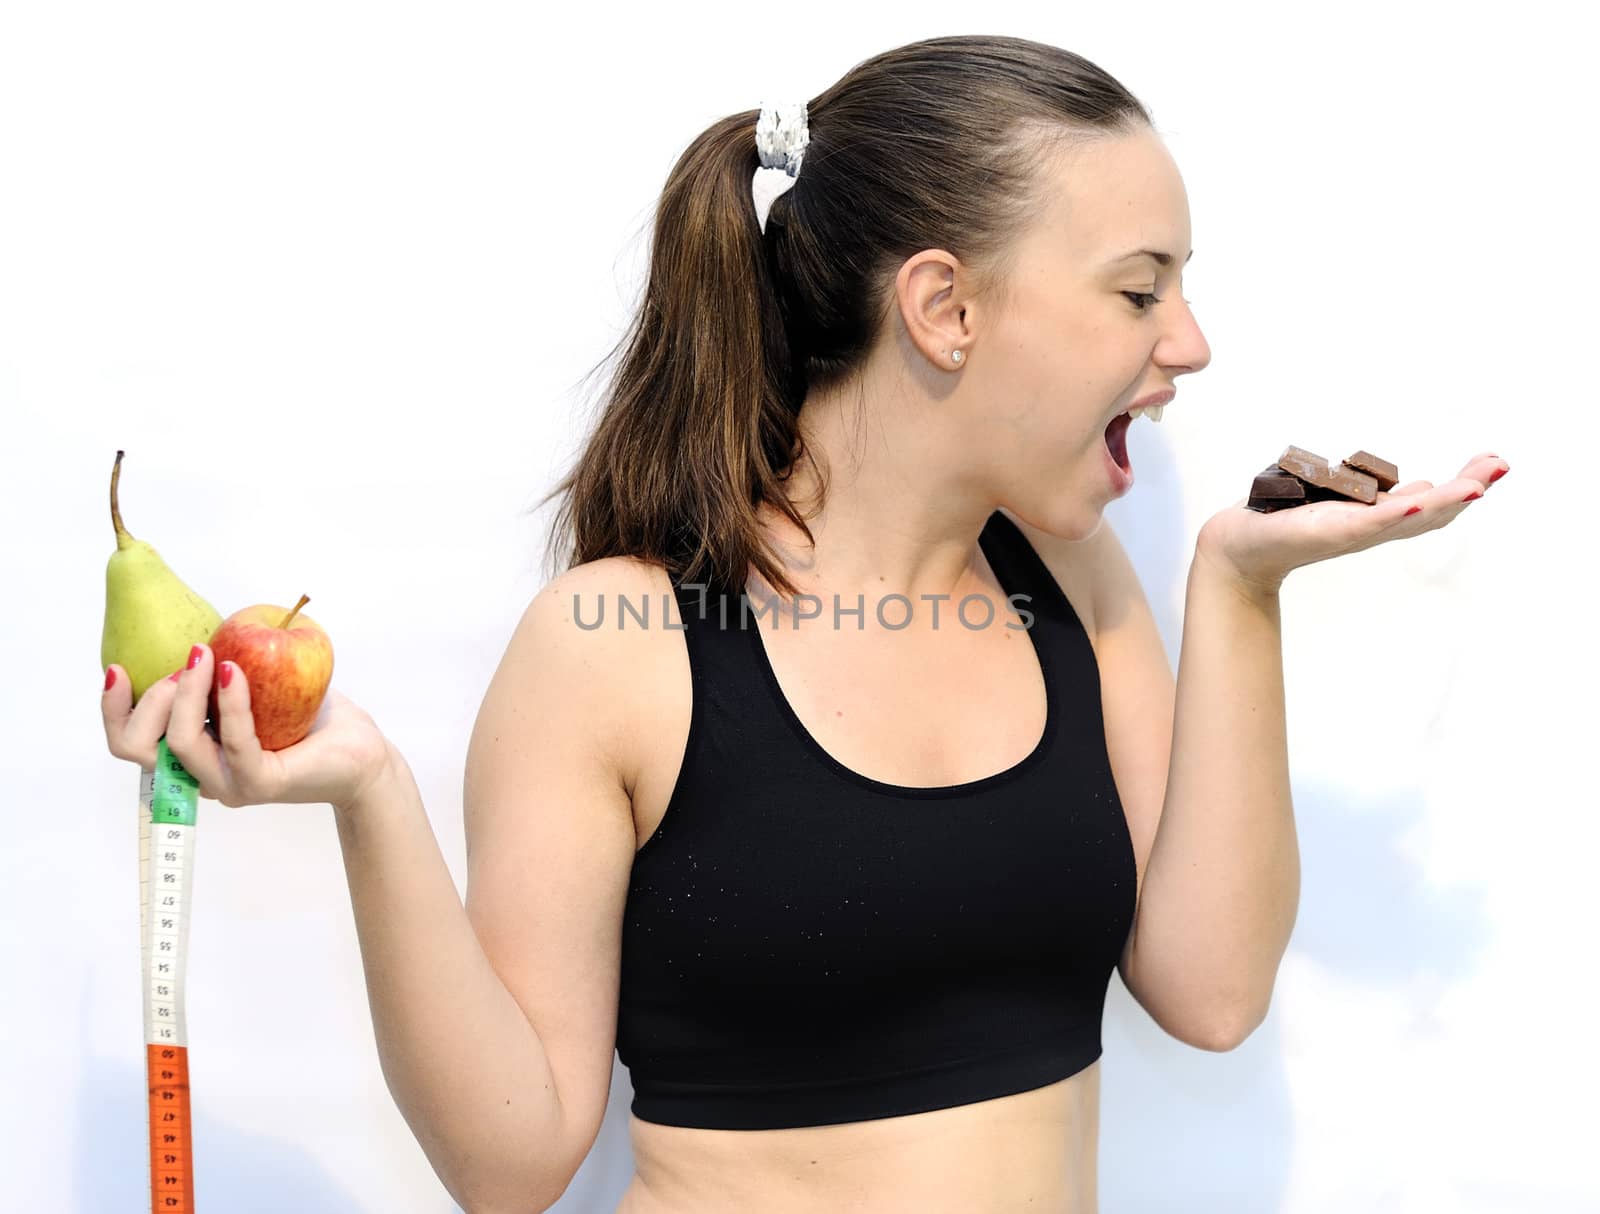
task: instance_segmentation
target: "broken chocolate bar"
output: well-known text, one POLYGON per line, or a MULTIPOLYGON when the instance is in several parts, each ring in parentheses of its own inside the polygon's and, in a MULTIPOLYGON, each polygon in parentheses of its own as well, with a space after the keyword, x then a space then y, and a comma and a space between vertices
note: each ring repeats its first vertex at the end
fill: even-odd
POLYGON ((1279 457, 1278 466, 1312 487, 1323 489, 1366 504, 1374 504, 1376 500, 1377 481, 1375 477, 1343 465, 1331 467, 1321 456, 1291 445, 1279 457))
POLYGON ((1264 512, 1270 512, 1303 504, 1306 500, 1306 487, 1292 475, 1283 472, 1274 465, 1271 470, 1257 475, 1254 479, 1247 507, 1264 512))
POLYGON ((1363 473, 1373 476, 1377 482, 1377 489, 1386 492, 1391 491, 1398 482, 1398 471, 1396 466, 1366 451, 1359 451, 1342 461, 1343 464, 1363 473))
POLYGON ((1315 501, 1355 501, 1375 505, 1377 491, 1388 492, 1398 481, 1398 468, 1367 451, 1359 451, 1332 468, 1321 456, 1296 446, 1289 446, 1278 460, 1255 477, 1246 507, 1266 513, 1315 501))

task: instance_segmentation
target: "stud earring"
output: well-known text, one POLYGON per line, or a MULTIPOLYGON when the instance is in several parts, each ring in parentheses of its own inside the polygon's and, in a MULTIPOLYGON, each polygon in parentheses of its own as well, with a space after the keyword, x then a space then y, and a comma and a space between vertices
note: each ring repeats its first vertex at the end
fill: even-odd
POLYGON ((963 358, 963 352, 958 349, 951 353, 952 362, 953 361, 959 364, 963 358))

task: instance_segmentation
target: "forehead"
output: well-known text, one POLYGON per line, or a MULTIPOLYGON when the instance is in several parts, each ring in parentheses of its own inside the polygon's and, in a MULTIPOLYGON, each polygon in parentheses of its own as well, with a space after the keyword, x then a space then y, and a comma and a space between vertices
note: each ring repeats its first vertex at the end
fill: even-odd
POLYGON ((1120 255, 1136 249, 1165 250, 1173 255, 1173 265, 1179 268, 1190 250, 1190 221, 1187 196, 1177 165, 1159 137, 1150 131, 1092 142, 1064 151, 1049 167, 1046 202, 1036 234, 1083 269, 1112 271, 1152 267, 1149 257, 1112 262, 1120 255))

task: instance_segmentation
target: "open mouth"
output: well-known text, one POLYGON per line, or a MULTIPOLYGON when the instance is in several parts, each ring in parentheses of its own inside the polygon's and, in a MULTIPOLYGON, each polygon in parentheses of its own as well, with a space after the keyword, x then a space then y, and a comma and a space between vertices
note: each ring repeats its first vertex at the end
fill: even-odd
POLYGON ((1126 437, 1132 419, 1128 413, 1124 413, 1111 420, 1105 431, 1105 443, 1116 465, 1125 472, 1131 471, 1127 448, 1126 437))

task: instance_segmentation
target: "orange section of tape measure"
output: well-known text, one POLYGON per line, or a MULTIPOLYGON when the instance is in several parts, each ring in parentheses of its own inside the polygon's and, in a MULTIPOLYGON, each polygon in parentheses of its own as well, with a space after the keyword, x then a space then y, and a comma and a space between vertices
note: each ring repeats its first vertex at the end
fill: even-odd
POLYGON ((194 1206, 189 1078, 186 1046, 147 1045, 147 1072, 149 1100, 151 1203, 152 1214, 192 1214, 194 1206))

